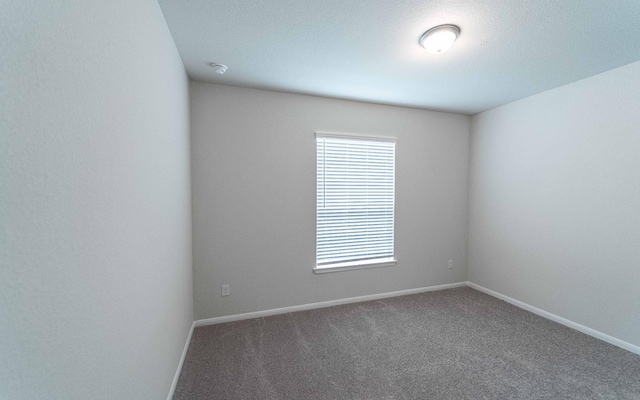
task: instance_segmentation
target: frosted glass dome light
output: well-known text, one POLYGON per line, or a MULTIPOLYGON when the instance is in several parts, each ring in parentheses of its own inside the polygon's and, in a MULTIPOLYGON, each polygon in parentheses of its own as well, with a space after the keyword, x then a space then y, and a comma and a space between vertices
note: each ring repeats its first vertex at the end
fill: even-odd
POLYGON ((429 52, 435 54, 440 54, 450 49, 460 34, 460 29, 454 25, 440 25, 430 29, 423 34, 419 41, 420 45, 425 48, 429 52))

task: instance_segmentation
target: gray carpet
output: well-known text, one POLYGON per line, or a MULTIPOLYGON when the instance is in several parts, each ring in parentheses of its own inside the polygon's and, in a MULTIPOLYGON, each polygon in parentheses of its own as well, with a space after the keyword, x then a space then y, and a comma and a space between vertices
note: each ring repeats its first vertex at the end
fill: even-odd
POLYGON ((196 328, 173 399, 524 399, 640 399, 640 356, 634 354, 540 317, 470 288, 459 288, 255 319, 196 328))

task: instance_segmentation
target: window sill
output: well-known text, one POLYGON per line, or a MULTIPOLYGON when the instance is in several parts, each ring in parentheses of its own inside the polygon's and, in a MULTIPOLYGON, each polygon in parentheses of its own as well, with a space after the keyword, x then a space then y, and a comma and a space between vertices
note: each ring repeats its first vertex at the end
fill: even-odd
POLYGON ((391 257, 382 259, 370 260, 332 264, 327 266, 317 266, 312 270, 316 274, 320 274, 346 271, 362 269, 378 268, 383 267, 394 266, 397 264, 397 260, 391 257))

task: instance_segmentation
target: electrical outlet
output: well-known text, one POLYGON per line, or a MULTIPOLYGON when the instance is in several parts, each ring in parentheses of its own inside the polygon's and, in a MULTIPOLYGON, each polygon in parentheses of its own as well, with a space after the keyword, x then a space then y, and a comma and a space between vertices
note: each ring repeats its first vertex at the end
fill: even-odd
POLYGON ((230 294, 230 290, 229 285, 222 285, 221 288, 221 295, 224 296, 229 296, 230 294))
POLYGON ((453 268, 453 260, 448 260, 448 268, 451 269, 453 268))

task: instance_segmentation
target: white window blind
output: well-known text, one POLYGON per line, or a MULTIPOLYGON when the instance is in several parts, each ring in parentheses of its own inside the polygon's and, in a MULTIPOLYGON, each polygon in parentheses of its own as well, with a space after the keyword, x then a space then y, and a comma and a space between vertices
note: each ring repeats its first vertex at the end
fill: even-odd
POLYGON ((395 175, 395 139, 344 137, 332 134, 317 133, 317 217, 316 262, 318 268, 331 266, 337 264, 370 260, 374 262, 378 259, 392 259, 394 255, 394 197, 395 175))

